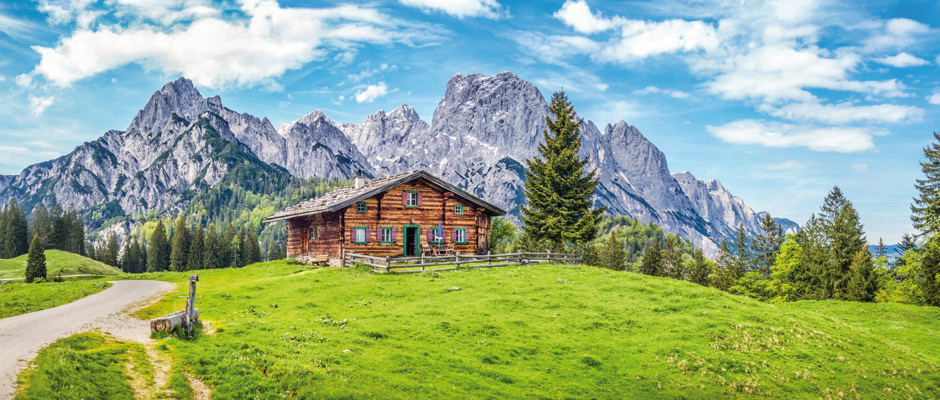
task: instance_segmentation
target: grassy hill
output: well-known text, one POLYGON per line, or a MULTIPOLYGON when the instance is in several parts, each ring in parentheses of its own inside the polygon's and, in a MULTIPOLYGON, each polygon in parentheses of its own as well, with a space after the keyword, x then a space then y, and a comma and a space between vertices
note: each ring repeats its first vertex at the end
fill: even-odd
MULTIPOLYGON (((194 341, 164 340, 174 359, 211 387, 216 398, 365 398, 712 398, 735 397, 809 398, 938 398, 940 377, 940 309, 893 304, 868 304, 837 302, 805 302, 773 305, 680 281, 586 267, 541 265, 401 276, 375 275, 351 269, 310 269, 279 261, 235 269, 201 271, 197 303, 209 329, 194 341)), ((179 291, 139 313, 152 318, 182 307, 173 297, 184 294, 186 284, 179 291)), ((183 283, 189 273, 149 274, 141 276, 183 283)))
MULTIPOLYGON (((92 259, 75 254, 58 250, 46 250, 45 252, 48 276, 52 277, 58 274, 65 275, 85 274, 94 275, 117 275, 122 273, 120 270, 92 259)), ((25 276, 25 270, 28 256, 24 254, 18 257, 10 259, 0 259, 0 279, 9 278, 21 278, 25 276)))

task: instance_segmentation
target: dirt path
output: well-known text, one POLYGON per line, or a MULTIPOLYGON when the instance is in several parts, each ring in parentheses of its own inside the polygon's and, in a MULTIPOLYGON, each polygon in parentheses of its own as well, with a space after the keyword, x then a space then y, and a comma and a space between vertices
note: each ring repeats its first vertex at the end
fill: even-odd
POLYGON ((41 349, 56 340, 75 333, 91 329, 100 329, 125 340, 146 341, 149 337, 149 329, 143 321, 130 323, 136 320, 126 315, 125 310, 140 307, 155 300, 175 287, 168 282, 142 281, 113 281, 113 286, 101 292, 58 307, 12 317, 0 320, 0 399, 12 398, 16 376, 41 349))

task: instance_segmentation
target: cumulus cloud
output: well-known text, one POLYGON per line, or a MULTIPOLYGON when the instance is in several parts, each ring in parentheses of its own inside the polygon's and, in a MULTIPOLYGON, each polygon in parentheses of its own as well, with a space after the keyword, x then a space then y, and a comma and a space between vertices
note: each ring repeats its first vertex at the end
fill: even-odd
POLYGON ((849 103, 827 104, 821 104, 815 101, 793 103, 777 108, 773 108, 765 105, 760 109, 774 116, 799 121, 815 121, 835 125, 859 122, 868 122, 889 123, 912 122, 921 120, 925 111, 919 107, 888 104, 883 104, 860 106, 849 103))
POLYGON ((357 103, 364 103, 362 102, 370 103, 377 99, 377 98, 382 97, 389 93, 387 86, 384 82, 381 82, 376 85, 369 85, 364 89, 357 92, 355 96, 357 103))
POLYGON ((912 55, 908 53, 903 52, 893 56, 887 56, 874 59, 875 62, 899 68, 918 66, 929 64, 929 62, 925 60, 912 55))
POLYGON ((557 19, 581 33, 589 34, 604 31, 613 28, 615 24, 613 20, 604 17, 599 13, 593 13, 585 0, 567 0, 561 8, 552 15, 557 19))
POLYGON ((481 17, 493 19, 497 19, 504 15, 505 12, 500 4, 495 0, 399 0, 403 5, 420 8, 425 11, 436 11, 445 13, 461 19, 468 17, 481 17))
POLYGON ((634 91, 633 93, 642 95, 645 94, 664 94, 677 99, 685 99, 691 96, 689 93, 677 90, 669 89, 664 89, 654 86, 648 86, 642 89, 634 91))
POLYGON ((719 139, 728 143, 747 145, 756 145, 775 148, 783 148, 804 147, 813 151, 851 153, 874 149, 873 136, 882 132, 866 128, 804 126, 758 120, 740 120, 719 126, 706 126, 706 130, 719 139))
POLYGON ((213 17, 201 18, 183 26, 167 28, 146 24, 135 24, 128 28, 116 26, 81 29, 64 38, 53 47, 33 46, 42 58, 29 76, 43 76, 57 86, 68 86, 74 82, 108 70, 135 63, 146 69, 187 76, 199 85, 214 88, 263 84, 276 86, 273 80, 289 70, 296 69, 324 56, 328 50, 353 48, 362 43, 399 43, 410 44, 428 37, 427 32, 419 33, 420 28, 409 27, 373 9, 350 5, 322 9, 300 8, 281 8, 276 2, 245 0, 241 10, 248 20, 225 20, 213 17))
POLYGON ((54 103, 54 97, 40 97, 31 95, 27 98, 29 99, 31 113, 35 116, 39 116, 50 106, 54 103))
POLYGON ((872 51, 901 48, 908 46, 931 31, 928 25, 910 19, 902 18, 896 18, 878 23, 871 36, 863 42, 866 49, 872 51))
POLYGON ((927 96, 926 99, 930 104, 939 105, 940 105, 940 88, 934 90, 932 94, 927 96))

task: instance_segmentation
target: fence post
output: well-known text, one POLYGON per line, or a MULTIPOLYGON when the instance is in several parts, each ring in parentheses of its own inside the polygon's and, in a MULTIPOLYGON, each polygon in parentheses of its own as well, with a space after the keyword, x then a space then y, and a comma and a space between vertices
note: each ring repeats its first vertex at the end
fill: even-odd
POLYGON ((456 252, 455 257, 455 261, 456 269, 459 269, 460 267, 460 252, 456 252))
POLYGON ((492 255, 490 250, 487 250, 487 264, 488 266, 492 265, 492 255))
POLYGON ((419 264, 421 265, 421 269, 423 273, 425 270, 424 259, 423 253, 419 255, 419 264))
POLYGON ((341 258, 341 266, 342 268, 346 268, 347 265, 346 264, 347 250, 343 250, 341 258))
POLYGON ((193 335, 195 315, 194 306, 196 283, 198 280, 198 274, 194 274, 189 277, 190 283, 189 292, 189 296, 186 303, 186 308, 185 310, 186 318, 187 338, 192 339, 193 335))
POLYGON ((386 256, 385 261, 385 267, 386 273, 389 273, 390 271, 390 257, 386 256))

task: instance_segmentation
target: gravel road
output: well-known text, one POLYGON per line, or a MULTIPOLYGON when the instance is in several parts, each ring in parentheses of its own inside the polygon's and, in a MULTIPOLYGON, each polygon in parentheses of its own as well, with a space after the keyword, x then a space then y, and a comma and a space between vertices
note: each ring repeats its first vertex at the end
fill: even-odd
MULTIPOLYGON (((41 349, 56 340, 78 332, 96 328, 109 332, 116 329, 125 329, 129 318, 124 312, 132 307, 136 308, 157 300, 163 294, 174 288, 171 283, 156 281, 112 281, 113 286, 101 292, 58 307, 12 317, 0 319, 0 399, 12 398, 16 376, 41 349)), ((149 337, 149 331, 146 324, 136 323, 134 334, 149 337), (141 333, 136 330, 147 330, 141 333)))

